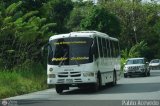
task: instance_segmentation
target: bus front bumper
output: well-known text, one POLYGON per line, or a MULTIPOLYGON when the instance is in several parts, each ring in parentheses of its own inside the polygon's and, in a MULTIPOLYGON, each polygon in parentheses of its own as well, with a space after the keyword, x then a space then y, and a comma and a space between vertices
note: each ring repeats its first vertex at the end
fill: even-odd
POLYGON ((79 78, 48 78, 47 80, 47 84, 75 84, 88 83, 96 83, 97 79, 94 77, 81 77, 79 78))

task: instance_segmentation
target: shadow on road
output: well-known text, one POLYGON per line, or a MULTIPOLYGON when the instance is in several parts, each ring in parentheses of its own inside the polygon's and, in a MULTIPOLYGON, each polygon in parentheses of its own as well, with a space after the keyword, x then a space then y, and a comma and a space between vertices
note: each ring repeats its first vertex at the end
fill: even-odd
MULTIPOLYGON (((151 82, 144 83, 142 82, 141 83, 137 82, 138 83, 127 83, 117 84, 117 85, 113 87, 108 84, 100 90, 97 92, 92 92, 92 90, 90 89, 78 89, 67 91, 61 94, 64 95, 71 95, 82 94, 86 95, 87 93, 87 95, 98 94, 112 94, 127 93, 138 93, 153 92, 160 91, 160 82, 153 83, 151 82)), ((134 79, 133 80, 141 81, 140 79, 147 78, 147 79, 149 78, 156 77, 160 77, 160 70, 155 70, 157 71, 151 71, 151 76, 149 77, 137 77, 129 78, 130 80, 134 79)), ((128 80, 128 78, 124 79, 122 80, 128 80)))
POLYGON ((100 91, 94 92, 90 91, 92 90, 86 89, 76 89, 71 91, 67 91, 61 94, 64 95, 69 95, 84 94, 90 95, 95 94, 112 94, 127 93, 140 93, 149 92, 153 92, 160 91, 160 83, 139 83, 135 84, 135 83, 133 84, 117 84, 116 86, 112 87, 109 85, 107 87, 107 85, 99 90, 100 91))
POLYGON ((117 86, 110 88, 112 87, 107 87, 98 92, 100 94, 109 94, 124 93, 140 93, 149 92, 153 92, 160 91, 160 83, 139 83, 135 84, 135 83, 133 84, 118 84, 117 86))

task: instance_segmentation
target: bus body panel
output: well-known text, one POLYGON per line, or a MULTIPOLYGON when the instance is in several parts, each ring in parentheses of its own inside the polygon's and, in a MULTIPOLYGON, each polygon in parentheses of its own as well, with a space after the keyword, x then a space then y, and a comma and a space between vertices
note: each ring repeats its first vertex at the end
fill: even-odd
MULTIPOLYGON (((75 60, 75 64, 71 65, 64 65, 60 63, 63 62, 63 58, 59 63, 55 65, 47 63, 47 83, 50 84, 72 84, 85 84, 87 85, 89 83, 97 83, 97 74, 100 73, 101 78, 101 84, 104 85, 109 82, 113 82, 114 78, 113 80, 114 73, 116 73, 116 80, 119 80, 121 76, 120 73, 120 59, 119 46, 118 39, 110 37, 106 34, 100 32, 94 31, 82 31, 78 32, 74 32, 67 34, 63 34, 57 35, 50 37, 49 42, 51 42, 55 40, 73 38, 92 38, 94 43, 93 44, 94 46, 96 41, 97 45, 96 43, 97 48, 96 51, 98 55, 99 56, 95 57, 93 55, 93 61, 88 63, 81 64, 77 64, 79 63, 79 60, 75 60)), ((73 43, 69 42, 66 43, 69 44, 73 44, 73 43)), ((62 54, 62 57, 65 57, 65 52, 63 56, 62 54)), ((75 43, 74 44, 78 44, 78 42, 73 42, 75 43)), ((81 51, 85 51, 85 48, 84 50, 82 49, 81 51)))
POLYGON ((69 66, 60 66, 62 67, 51 65, 47 65, 47 72, 48 78, 47 83, 50 84, 68 84, 83 83, 95 83, 96 81, 96 77, 95 77, 97 72, 95 71, 97 70, 94 64, 95 63, 91 63, 87 64, 83 64, 79 66, 75 65, 69 66), (95 74, 93 75, 88 76, 83 74, 85 74, 95 74), (54 69, 51 72, 50 70, 49 72, 50 68, 54 69), (71 82, 67 81, 70 79, 71 82))

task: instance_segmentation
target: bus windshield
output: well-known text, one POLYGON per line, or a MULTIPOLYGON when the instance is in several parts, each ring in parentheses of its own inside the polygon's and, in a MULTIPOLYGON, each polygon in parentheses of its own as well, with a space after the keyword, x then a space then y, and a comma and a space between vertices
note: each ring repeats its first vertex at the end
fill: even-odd
POLYGON ((48 64, 53 65, 60 65, 58 66, 65 65, 78 65, 92 62, 93 60, 93 56, 91 50, 92 50, 91 47, 93 43, 93 39, 92 38, 82 37, 72 37, 68 38, 62 38, 53 40, 48 43, 51 45, 49 48, 48 60, 48 64))

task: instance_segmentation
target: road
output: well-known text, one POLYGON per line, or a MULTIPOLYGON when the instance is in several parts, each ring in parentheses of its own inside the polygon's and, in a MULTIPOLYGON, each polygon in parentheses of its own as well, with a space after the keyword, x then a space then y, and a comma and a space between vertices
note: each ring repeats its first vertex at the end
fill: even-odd
MULTIPOLYGON (((116 86, 112 87, 108 85, 97 92, 91 92, 88 90, 81 90, 77 88, 73 88, 69 90, 63 91, 65 92, 60 95, 56 93, 55 89, 48 89, 46 90, 19 96, 8 98, 6 99, 13 100, 39 100, 37 101, 45 100, 60 101, 64 101, 68 100, 73 102, 74 101, 86 100, 95 102, 94 105, 96 104, 95 100, 110 100, 109 102, 113 102, 111 100, 152 100, 159 100, 159 102, 160 102, 160 70, 151 70, 151 76, 149 77, 140 77, 136 76, 129 78, 120 78, 122 79, 118 81, 116 86)), ((67 106, 67 104, 64 105, 67 106)), ((79 106, 81 106, 80 105, 76 105, 79 106)), ((75 103, 77 104, 77 102, 75 103)), ((70 105, 71 106, 71 104, 70 105)))

